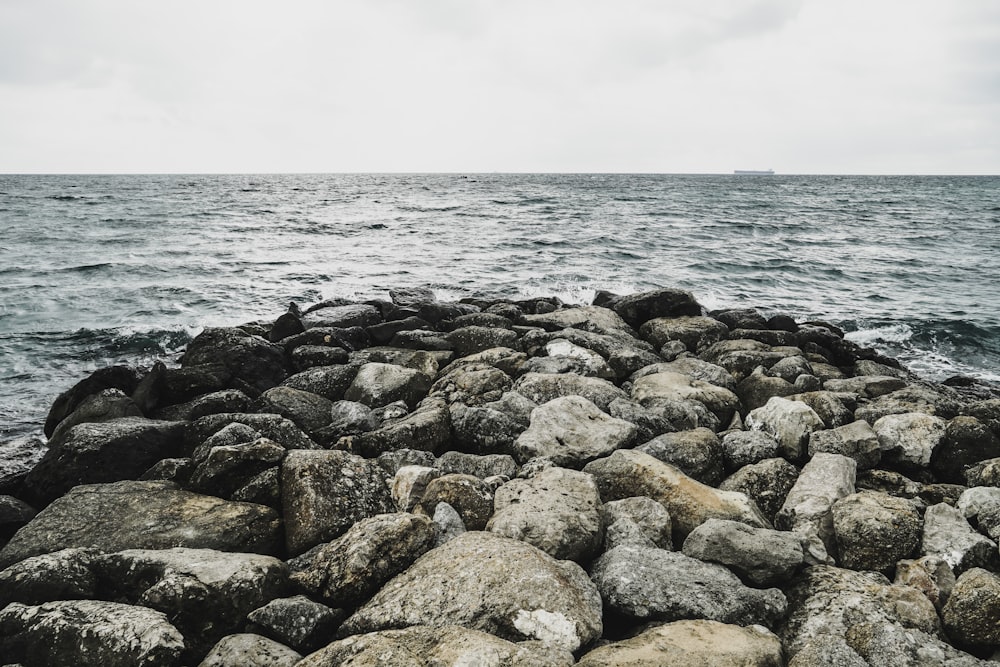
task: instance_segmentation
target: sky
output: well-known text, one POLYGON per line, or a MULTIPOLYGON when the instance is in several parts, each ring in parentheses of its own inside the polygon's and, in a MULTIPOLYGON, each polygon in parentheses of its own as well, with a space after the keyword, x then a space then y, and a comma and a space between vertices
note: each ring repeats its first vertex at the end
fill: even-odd
POLYGON ((1000 174, 1000 3, 995 0, 392 0, 173 0, 0 0, 0 173, 517 172, 623 172, 728 173, 735 169, 774 169, 779 173, 914 174, 1000 174))

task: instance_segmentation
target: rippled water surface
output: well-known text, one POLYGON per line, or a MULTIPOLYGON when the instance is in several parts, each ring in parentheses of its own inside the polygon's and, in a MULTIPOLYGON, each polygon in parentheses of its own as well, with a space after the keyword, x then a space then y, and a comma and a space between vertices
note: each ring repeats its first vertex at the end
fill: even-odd
POLYGON ((556 294, 569 301, 589 301, 596 289, 629 292, 665 285, 691 289, 706 307, 755 306, 804 318, 821 317, 844 326, 854 339, 901 357, 914 370, 934 379, 960 373, 1000 381, 1000 177, 760 177, 660 175, 487 175, 0 176, 0 439, 37 431, 53 397, 98 366, 124 361, 143 363, 176 353, 201 327, 277 317, 292 300, 308 303, 332 296, 382 297, 390 286, 429 285, 445 298, 488 293, 515 295, 556 294))

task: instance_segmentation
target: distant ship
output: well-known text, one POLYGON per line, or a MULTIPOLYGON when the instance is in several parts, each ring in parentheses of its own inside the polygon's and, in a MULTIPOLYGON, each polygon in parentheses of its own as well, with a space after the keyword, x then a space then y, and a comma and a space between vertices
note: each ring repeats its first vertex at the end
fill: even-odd
POLYGON ((774 169, 768 169, 766 170, 734 170, 734 175, 774 175, 774 169))

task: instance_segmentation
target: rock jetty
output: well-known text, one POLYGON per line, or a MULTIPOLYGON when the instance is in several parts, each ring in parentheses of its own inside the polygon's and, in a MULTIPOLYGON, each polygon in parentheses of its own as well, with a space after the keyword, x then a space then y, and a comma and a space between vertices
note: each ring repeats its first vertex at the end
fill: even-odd
POLYGON ((205 329, 174 364, 101 368, 58 397, 45 423, 45 454, 30 466, 7 462, 0 487, 0 662, 34 666, 463 665, 584 666, 968 666, 994 664, 1000 644, 1000 390, 963 377, 935 384, 916 377, 892 359, 853 344, 835 325, 746 309, 707 312, 689 292, 670 288, 623 296, 602 292, 587 306, 553 299, 472 298, 443 303, 425 289, 399 289, 380 301, 330 300, 239 327, 205 329))

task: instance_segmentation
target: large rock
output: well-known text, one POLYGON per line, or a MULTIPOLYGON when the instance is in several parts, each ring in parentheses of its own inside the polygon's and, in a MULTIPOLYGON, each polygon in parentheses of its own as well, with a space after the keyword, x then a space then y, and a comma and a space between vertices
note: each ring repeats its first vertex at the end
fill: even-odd
POLYGON ((279 550, 281 520, 274 510, 260 505, 228 501, 180 490, 175 484, 168 482, 124 481, 110 484, 86 485, 76 487, 41 512, 0 551, 0 567, 4 567, 28 557, 71 547, 95 547, 108 552, 134 548, 163 549, 178 546, 226 551, 272 554, 279 550))
POLYGON ((723 453, 718 436, 711 429, 700 427, 695 429, 660 435, 635 449, 677 467, 690 477, 709 486, 717 486, 724 478, 723 453))
POLYGON ((333 541, 316 547, 289 562, 292 572, 292 581, 300 590, 335 607, 353 608, 368 600, 384 583, 404 570, 434 545, 436 535, 433 521, 427 517, 406 513, 379 515, 358 521, 343 535, 333 541))
POLYGON ((608 381, 596 378, 582 376, 570 373, 559 374, 527 373, 517 380, 513 390, 539 405, 560 397, 571 396, 580 396, 595 404, 602 411, 607 413, 613 400, 628 398, 623 391, 608 381))
POLYGON ((962 511, 945 503, 938 503, 925 509, 921 550, 922 554, 939 556, 947 562, 957 574, 971 568, 988 566, 995 563, 997 556, 997 543, 976 531, 966 519, 962 511))
POLYGON ((288 647, 265 637, 250 633, 241 633, 224 637, 212 648, 198 667, 292 667, 302 659, 302 655, 288 647))
POLYGON ((181 439, 184 427, 183 423, 156 421, 138 417, 128 417, 107 422, 79 424, 61 433, 62 438, 53 438, 44 457, 25 479, 26 493, 29 500, 39 504, 47 504, 76 485, 110 482, 138 478, 151 466, 162 459, 178 456, 181 446, 181 439))
POLYGON ((343 636, 417 625, 457 625, 486 632, 513 641, 536 639, 572 651, 590 643, 602 634, 601 598, 581 567, 569 561, 559 561, 526 543, 483 532, 467 532, 422 556, 415 564, 384 586, 374 598, 351 616, 340 629, 343 636))
POLYGON ((840 564, 845 568, 861 570, 888 571, 900 560, 911 557, 920 543, 922 520, 913 503, 907 500, 872 491, 862 491, 837 500, 832 507, 833 525, 840 564))
POLYGON ((339 625, 346 617, 346 613, 340 609, 334 609, 314 601, 303 595, 299 595, 287 598, 278 598, 251 612, 247 617, 246 631, 265 636, 280 642, 301 653, 308 653, 316 650, 327 644, 339 625))
POLYGON ((811 434, 825 428, 823 421, 806 403, 775 397, 769 400, 767 404, 750 412, 747 416, 746 422, 749 430, 760 430, 771 434, 779 443, 781 455, 785 458, 794 461, 800 459, 806 451, 811 434))
POLYGON ((245 391, 253 397, 281 383, 289 374, 290 368, 282 348, 258 336, 251 335, 238 328, 207 328, 190 343, 181 359, 181 366, 187 367, 209 364, 222 364, 239 385, 234 387, 245 391))
POLYGON ((808 443, 808 452, 811 457, 819 452, 823 452, 843 455, 854 459, 861 470, 872 468, 878 463, 881 457, 880 443, 875 431, 863 420, 859 420, 836 428, 816 431, 811 433, 808 443))
POLYGON ((432 395, 440 396, 449 403, 459 402, 472 406, 478 406, 500 399, 503 394, 511 388, 513 382, 507 373, 496 367, 483 363, 470 363, 457 366, 447 373, 443 374, 435 381, 430 390, 432 395))
POLYGON ((822 563, 828 554, 835 553, 835 537, 832 508, 836 501, 855 492, 856 463, 853 459, 837 454, 818 453, 805 465, 775 519, 775 524, 779 529, 792 531, 821 540, 821 544, 813 540, 814 557, 822 563))
POLYGON ((531 641, 514 643, 485 632, 453 625, 438 627, 418 625, 401 629, 389 630, 353 636, 334 642, 321 650, 306 657, 297 667, 339 667, 343 665, 377 665, 381 667, 497 666, 510 667, 569 667, 574 664, 573 655, 568 650, 552 647, 537 641, 531 641))
POLYGON ((263 437, 252 442, 226 446, 218 446, 210 448, 206 456, 195 466, 187 485, 192 490, 225 498, 232 499, 236 492, 266 470, 278 466, 286 455, 286 449, 263 437))
POLYGON ((620 450, 608 457, 594 461, 585 467, 583 471, 594 476, 604 502, 635 496, 647 496, 661 503, 668 511, 672 519, 674 535, 680 541, 696 527, 711 518, 730 519, 758 527, 771 527, 753 502, 743 493, 721 491, 700 483, 684 474, 674 466, 662 462, 644 453, 632 450, 620 450))
POLYGON ((784 667, 781 642, 774 634, 759 626, 741 627, 736 624, 725 624, 709 620, 682 620, 653 627, 631 638, 599 647, 585 654, 575 667, 660 667, 664 665, 700 667, 784 667))
POLYGON ((779 446, 777 441, 771 434, 760 431, 730 431, 724 435, 720 442, 725 470, 731 473, 737 471, 745 466, 757 463, 766 459, 777 457, 779 452, 779 446))
POLYGON ((342 451, 320 451, 296 450, 288 453, 282 464, 281 483, 287 546, 290 554, 297 555, 318 544, 336 538, 361 519, 394 511, 394 505, 381 468, 376 463, 342 451))
POLYGON ((368 304, 345 304, 310 308, 301 318, 302 324, 308 329, 319 327, 324 328, 337 328, 366 327, 376 325, 382 320, 381 314, 377 308, 368 304))
POLYGON ((373 408, 385 406, 399 400, 404 401, 411 408, 415 407, 419 401, 427 395, 432 381, 422 372, 394 364, 374 363, 367 363, 359 369, 352 383, 345 393, 344 398, 363 403, 373 408))
POLYGON ((498 347, 516 348, 518 344, 518 334, 510 329, 479 326, 467 326, 453 330, 444 337, 454 348, 457 356, 462 357, 498 347))
POLYGON ((89 376, 58 396, 51 407, 44 425, 44 435, 48 438, 52 436, 57 426, 91 396, 97 394, 106 389, 117 389, 130 396, 138 387, 141 377, 139 369, 123 366, 110 366, 96 370, 89 376))
POLYGON ((129 396, 119 389, 105 389, 83 399, 76 409, 62 420, 51 435, 50 440, 58 440, 62 438, 63 433, 77 424, 103 422, 129 417, 143 417, 143 412, 129 396))
MULTIPOLYGON (((210 438, 232 424, 240 424, 253 430, 254 434, 241 442, 247 442, 263 436, 289 449, 317 449, 318 445, 291 421, 277 414, 231 413, 222 413, 202 417, 189 425, 185 437, 185 447, 190 450, 194 450, 210 438)), ((238 444, 238 442, 227 442, 218 444, 238 444)))
POLYGON ((609 502, 602 505, 601 512, 605 529, 605 551, 620 545, 629 544, 661 548, 671 550, 673 546, 672 535, 672 522, 669 514, 662 504, 648 497, 636 496, 609 502))
POLYGON ((640 377, 633 384, 631 395, 633 399, 644 405, 662 400, 671 401, 696 401, 702 404, 718 418, 722 424, 728 424, 739 405, 739 399, 732 391, 704 381, 695 379, 683 374, 674 372, 660 372, 640 377))
POLYGON ((639 330, 640 335, 658 349, 672 341, 681 341, 690 352, 695 352, 725 338, 729 332, 729 328, 721 322, 713 318, 701 316, 682 316, 680 317, 662 317, 649 320, 642 324, 639 330))
POLYGON ((804 557, 800 538, 793 533, 752 527, 739 522, 711 519, 692 530, 683 544, 683 554, 707 562, 718 563, 727 567, 755 586, 771 586, 786 583, 799 567, 803 565, 804 557))
POLYGON ((281 386, 305 391, 322 396, 331 401, 338 401, 343 399, 347 390, 351 385, 361 365, 352 363, 350 364, 313 367, 295 374, 285 379, 281 386))
POLYGON ((28 667, 168 667, 179 664, 185 639, 163 614, 149 609, 111 602, 84 600, 49 602, 36 607, 13 603, 0 611, 0 654, 7 663, 18 663, 28 667))
POLYGON ((0 494, 7 494, 18 492, 24 479, 44 456, 47 448, 41 438, 28 436, 0 442, 0 494))
POLYGON ((57 600, 96 598, 98 586, 98 577, 94 569, 95 562, 100 555, 97 549, 70 548, 27 558, 0 571, 0 609, 12 602, 34 605, 57 600))
POLYGON ((600 548, 603 537, 601 515, 601 501, 597 486, 591 476, 586 473, 555 467, 544 470, 530 479, 515 479, 499 487, 494 498, 494 514, 485 528, 491 532, 527 542, 556 558, 585 562, 600 548))
POLYGON ((593 305, 589 306, 578 306, 562 308, 551 312, 527 315, 524 319, 525 325, 541 327, 549 331, 558 331, 566 329, 578 329, 588 332, 599 334, 626 335, 630 336, 634 335, 626 321, 615 312, 607 308, 593 305))
POLYGON ((766 518, 773 523, 776 515, 783 505, 789 493, 794 486, 799 476, 799 470, 782 458, 768 458, 753 464, 745 465, 724 480, 719 486, 719 490, 743 493, 755 503, 766 518))
POLYGON ((721 622, 772 625, 783 616, 786 606, 785 596, 777 589, 760 590, 744 586, 734 574, 721 565, 703 562, 680 553, 640 546, 623 545, 606 552, 592 565, 592 577, 607 606, 621 616, 642 621, 656 620, 667 621, 702 618, 721 622))
POLYGON ((942 611, 944 625, 950 637, 962 644, 982 648, 996 649, 1000 644, 1000 576, 981 568, 971 568, 958 577, 950 596, 942 611))
POLYGON ((645 292, 629 295, 616 300, 612 307, 629 325, 637 329, 648 320, 661 317, 696 316, 701 314, 703 309, 690 292, 671 288, 662 288, 645 292))
POLYGON ((441 476, 430 480, 414 511, 434 517, 437 505, 447 504, 457 511, 466 527, 471 530, 483 530, 494 512, 492 488, 482 480, 474 476, 454 473, 441 476))
POLYGON ((873 429, 877 435, 880 447, 883 452, 883 457, 886 461, 900 466, 904 469, 915 470, 923 469, 929 466, 934 450, 940 443, 945 433, 947 422, 939 417, 920 412, 887 415, 874 422, 873 429))
POLYGON ((352 451, 368 458, 376 457, 385 452, 406 449, 436 452, 446 448, 451 438, 451 412, 441 399, 427 398, 411 413, 399 419, 388 422, 375 430, 355 435, 351 440, 350 447, 352 451))
POLYGON ((1000 438, 989 430, 987 426, 974 417, 960 416, 949 421, 940 444, 934 449, 931 461, 931 468, 937 476, 939 480, 957 484, 965 484, 965 469, 982 461, 1000 456, 1000 438))
POLYGON ((581 396, 565 396, 551 400, 532 411, 530 425, 516 440, 514 447, 518 461, 522 463, 533 457, 544 456, 561 466, 577 468, 592 460, 609 454, 617 449, 629 446, 634 440, 637 430, 634 424, 608 416, 592 402, 581 396))
POLYGON ((261 395, 257 402, 257 412, 279 414, 293 422, 306 433, 311 435, 331 423, 332 401, 318 394, 286 386, 280 386, 268 390, 261 395))

